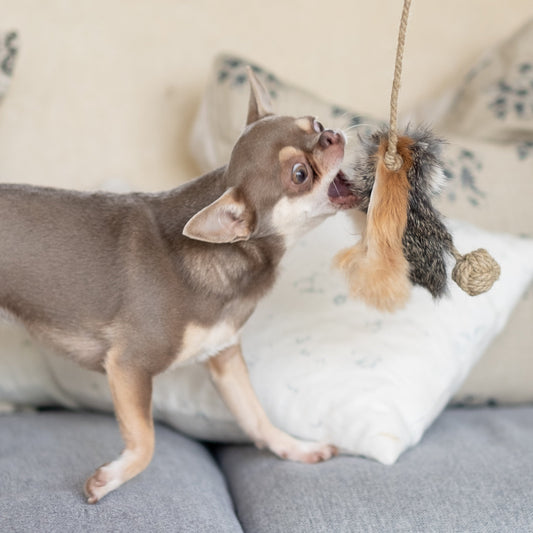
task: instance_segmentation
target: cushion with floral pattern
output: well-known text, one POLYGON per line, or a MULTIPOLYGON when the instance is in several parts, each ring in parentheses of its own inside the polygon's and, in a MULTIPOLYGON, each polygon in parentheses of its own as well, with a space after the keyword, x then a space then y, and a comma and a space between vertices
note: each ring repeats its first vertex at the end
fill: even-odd
MULTIPOLYGON (((533 90, 525 90, 523 86, 529 84, 528 50, 533 48, 533 21, 526 25, 507 41, 491 52, 495 69, 491 85, 485 73, 489 61, 486 55, 457 90, 448 108, 433 129, 447 139, 442 154, 448 181, 436 205, 445 216, 468 221, 489 230, 504 231, 523 236, 533 236, 533 216, 530 211, 533 194, 533 146, 530 140, 533 124, 529 110, 533 108, 533 90), (469 103, 480 115, 483 108, 486 118, 478 117, 475 137, 467 119, 467 105, 459 103, 467 94, 469 103), (514 87, 505 103, 500 104, 495 92, 500 87, 514 87), (453 114, 458 126, 452 132, 446 119, 447 113, 453 114), (464 117, 464 127, 458 116, 459 107, 464 117), (474 98, 476 94, 485 107, 474 98)), ((197 162, 204 172, 228 162, 233 144, 244 126, 249 91, 246 81, 245 66, 250 63, 270 92, 277 113, 296 116, 314 114, 328 127, 348 129, 352 145, 357 143, 357 132, 365 133, 382 124, 381 120, 367 116, 364 112, 326 102, 307 91, 284 82, 272 72, 241 57, 224 54, 215 59, 210 79, 191 135, 191 148, 197 162)), ((490 347, 454 399, 461 403, 509 403, 533 401, 533 389, 529 381, 533 372, 533 359, 530 354, 533 343, 533 290, 528 290, 522 297, 505 331, 490 347)), ((422 122, 432 117, 418 114, 422 122)))
POLYGON ((533 151, 533 19, 527 22, 521 29, 500 45, 489 51, 475 64, 453 93, 444 115, 436 126, 443 131, 479 139, 516 144, 520 157, 528 158, 533 151))

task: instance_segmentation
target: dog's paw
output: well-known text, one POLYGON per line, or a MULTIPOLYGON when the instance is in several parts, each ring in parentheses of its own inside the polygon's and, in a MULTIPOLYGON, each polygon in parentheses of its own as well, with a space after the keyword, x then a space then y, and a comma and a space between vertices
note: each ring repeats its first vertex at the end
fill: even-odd
POLYGON ((91 477, 87 479, 84 488, 85 495, 89 504, 93 504, 98 502, 104 496, 121 485, 121 480, 118 478, 112 463, 104 465, 97 469, 91 477))
POLYGON ((328 444, 304 441, 293 438, 285 434, 282 439, 281 437, 269 446, 272 452, 284 459, 311 464, 327 460, 339 453, 336 447, 328 444))
POLYGON ((338 454, 337 447, 326 444, 300 441, 296 441, 294 445, 287 449, 282 451, 279 455, 285 459, 311 464, 321 462, 329 459, 338 454))

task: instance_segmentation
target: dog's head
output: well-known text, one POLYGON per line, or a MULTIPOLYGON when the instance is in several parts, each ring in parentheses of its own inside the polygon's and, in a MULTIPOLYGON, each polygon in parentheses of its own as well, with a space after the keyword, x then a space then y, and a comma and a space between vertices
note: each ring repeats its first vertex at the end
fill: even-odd
POLYGON ((310 116, 297 118, 275 115, 272 111, 271 101, 268 92, 249 68, 248 73, 251 89, 251 93, 246 127, 233 149, 225 174, 227 189, 221 197, 192 217, 184 228, 184 235, 194 239, 215 243, 233 242, 272 235, 282 236, 288 241, 316 225, 326 217, 343 208, 353 207, 356 199, 348 186, 340 169, 343 159, 346 140, 343 132, 325 129, 317 119, 310 116))

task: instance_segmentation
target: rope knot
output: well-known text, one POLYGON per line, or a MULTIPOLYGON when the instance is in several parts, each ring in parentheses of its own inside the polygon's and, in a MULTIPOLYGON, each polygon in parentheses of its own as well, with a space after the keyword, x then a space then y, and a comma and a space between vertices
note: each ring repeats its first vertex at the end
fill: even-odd
POLYGON ((392 153, 387 151, 384 156, 384 161, 386 166, 388 170, 396 172, 402 168, 403 164, 403 160, 401 156, 397 153, 392 153))
POLYGON ((475 296, 488 291, 499 277, 501 272, 500 267, 490 254, 484 249, 478 249, 463 256, 454 249, 453 254, 456 259, 456 264, 452 272, 452 278, 459 286, 463 290, 471 296, 475 296))

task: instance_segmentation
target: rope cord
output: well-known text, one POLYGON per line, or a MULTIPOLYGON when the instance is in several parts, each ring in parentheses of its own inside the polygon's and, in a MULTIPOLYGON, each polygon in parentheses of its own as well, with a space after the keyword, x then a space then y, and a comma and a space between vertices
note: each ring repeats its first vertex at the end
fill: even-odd
MULTIPOLYGON (((457 262, 452 272, 452 279, 466 292, 473 297, 489 290, 500 275, 500 266, 485 249, 479 249, 462 256, 452 244, 451 252, 457 262)), ((404 0, 399 30, 393 84, 391 93, 390 108, 389 134, 387 150, 384 156, 384 163, 389 170, 396 172, 401 169, 403 162, 401 156, 397 153, 398 135, 397 123, 398 109, 398 100, 408 18, 411 0, 404 0)))
POLYGON ((393 82, 390 104, 390 114, 389 137, 387 151, 384 157, 385 164, 389 170, 396 171, 400 169, 403 163, 402 159, 397 152, 398 132, 397 128, 398 100, 402 70, 403 54, 404 50, 408 18, 411 0, 404 0, 404 2, 399 30, 393 82))

